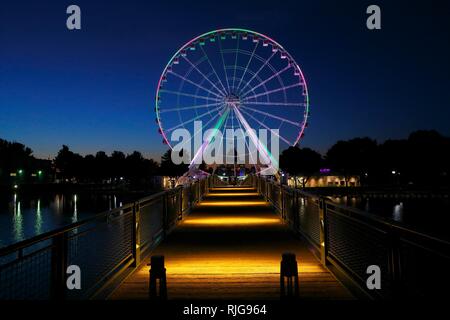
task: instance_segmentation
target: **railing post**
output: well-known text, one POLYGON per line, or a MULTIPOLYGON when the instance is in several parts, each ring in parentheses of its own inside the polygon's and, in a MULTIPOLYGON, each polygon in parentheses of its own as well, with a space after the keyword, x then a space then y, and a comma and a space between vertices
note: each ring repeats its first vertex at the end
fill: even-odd
POLYGON ((389 259, 389 269, 390 279, 392 286, 392 292, 393 298, 397 298, 401 297, 402 292, 401 273, 400 245, 400 240, 398 235, 391 228, 389 239, 390 252, 389 259))
POLYGON ((184 187, 183 185, 180 189, 179 194, 179 210, 178 219, 181 220, 182 220, 183 214, 183 193, 184 187))
POLYGON ((299 230, 299 211, 298 198, 298 194, 296 190, 292 190, 292 199, 291 216, 293 220, 292 222, 293 228, 296 232, 299 230))
POLYGON ((66 233, 60 233, 52 238, 52 245, 51 268, 51 276, 50 295, 52 299, 57 300, 64 300, 66 292, 66 284, 67 256, 68 252, 67 241, 67 237, 66 233))
POLYGON ((283 189, 281 184, 280 187, 280 200, 279 200, 280 202, 281 216, 283 220, 286 220, 284 204, 284 194, 283 189))
POLYGON ((320 198, 319 201, 319 211, 320 233, 320 254, 321 262, 325 267, 327 263, 327 235, 326 208, 326 202, 324 198, 320 198))
POLYGON ((163 204, 162 221, 164 233, 164 237, 166 236, 168 227, 168 193, 165 193, 163 196, 163 204))
POLYGON ((141 257, 140 250, 140 233, 141 235, 140 228, 141 230, 140 223, 140 204, 141 203, 137 202, 133 204, 133 222, 132 245, 132 249, 133 261, 132 266, 137 268, 140 264, 141 257))

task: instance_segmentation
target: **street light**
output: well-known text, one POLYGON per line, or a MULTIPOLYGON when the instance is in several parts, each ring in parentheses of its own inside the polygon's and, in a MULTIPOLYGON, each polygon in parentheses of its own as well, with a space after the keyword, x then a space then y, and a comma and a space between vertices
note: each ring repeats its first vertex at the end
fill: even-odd
POLYGON ((21 169, 19 169, 18 172, 20 175, 23 174, 23 170, 21 169))
POLYGON ((42 170, 39 170, 38 173, 39 176, 42 175, 43 171, 42 173, 42 170))
POLYGON ((395 175, 396 173, 395 169, 394 171, 393 169, 392 174, 395 175))

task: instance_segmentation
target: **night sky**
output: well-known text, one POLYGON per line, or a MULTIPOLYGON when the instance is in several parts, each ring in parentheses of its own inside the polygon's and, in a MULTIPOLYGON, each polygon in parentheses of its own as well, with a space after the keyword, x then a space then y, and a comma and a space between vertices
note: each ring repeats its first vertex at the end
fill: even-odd
POLYGON ((167 148, 158 133, 153 109, 156 86, 162 70, 175 51, 191 38, 213 29, 235 27, 251 29, 274 38, 288 50, 302 68, 309 85, 312 117, 302 145, 324 152, 337 140, 369 135, 379 141, 389 138, 405 138, 411 131, 419 129, 435 129, 450 136, 450 6, 447 1, 344 1, 287 1, 110 1, 40 1, 1 0, 0 7, 0 138, 22 142, 32 148, 37 157, 53 157, 63 143, 80 154, 118 150, 128 152, 139 150, 146 156, 158 159, 167 148), (379 4, 382 11, 382 31, 369 31, 366 27, 366 9, 369 4, 379 4), (66 7, 71 4, 80 5, 82 12, 82 31, 69 31, 66 27, 66 7))

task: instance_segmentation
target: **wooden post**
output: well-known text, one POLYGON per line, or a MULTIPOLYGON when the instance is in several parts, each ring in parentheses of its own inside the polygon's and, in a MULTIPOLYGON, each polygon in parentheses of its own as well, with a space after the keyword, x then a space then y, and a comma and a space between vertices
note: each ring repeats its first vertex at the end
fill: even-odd
POLYGON ((67 236, 64 232, 53 237, 52 242, 51 271, 51 276, 50 295, 52 299, 57 300, 64 300, 66 291, 66 281, 67 259, 67 254, 68 250, 67 245, 67 236))

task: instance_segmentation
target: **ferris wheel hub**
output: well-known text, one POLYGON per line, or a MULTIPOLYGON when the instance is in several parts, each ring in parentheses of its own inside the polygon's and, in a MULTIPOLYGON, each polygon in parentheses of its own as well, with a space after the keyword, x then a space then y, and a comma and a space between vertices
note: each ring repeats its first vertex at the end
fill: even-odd
POLYGON ((225 96, 223 100, 224 104, 226 107, 231 109, 238 108, 241 106, 241 100, 238 95, 234 94, 230 94, 226 96, 225 96))

